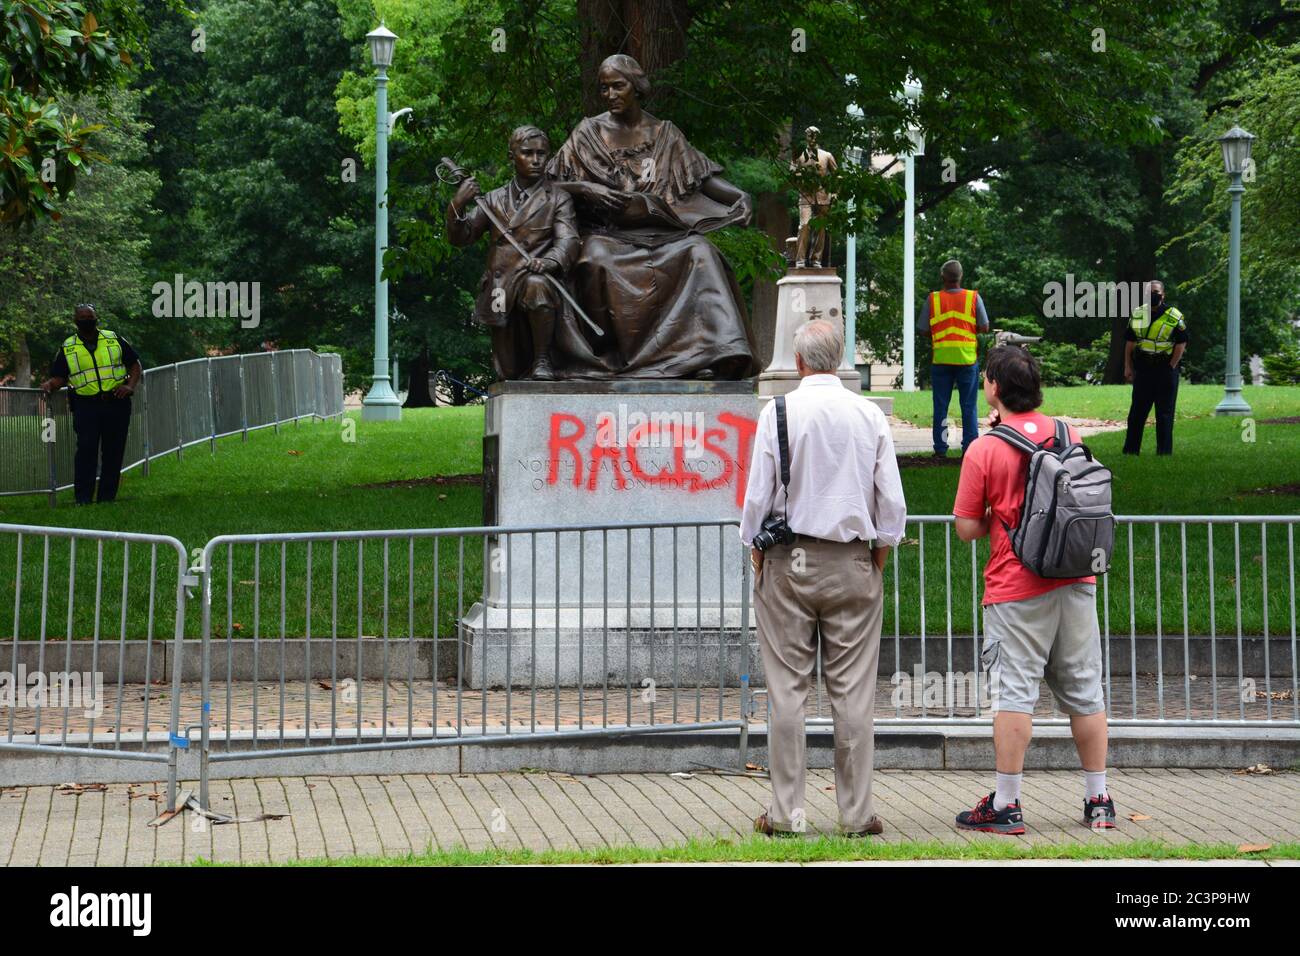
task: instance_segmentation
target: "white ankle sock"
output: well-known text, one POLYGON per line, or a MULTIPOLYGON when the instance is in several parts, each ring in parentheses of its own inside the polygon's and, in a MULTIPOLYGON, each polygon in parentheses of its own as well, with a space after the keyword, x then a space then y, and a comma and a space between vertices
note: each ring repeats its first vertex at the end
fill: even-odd
POLYGON ((1106 770, 1095 772, 1085 771, 1085 801, 1089 801, 1095 797, 1106 796, 1106 770))
POLYGON ((996 772, 996 788, 994 800, 994 809, 999 811, 1019 801, 1022 781, 1024 773, 1010 774, 996 772))

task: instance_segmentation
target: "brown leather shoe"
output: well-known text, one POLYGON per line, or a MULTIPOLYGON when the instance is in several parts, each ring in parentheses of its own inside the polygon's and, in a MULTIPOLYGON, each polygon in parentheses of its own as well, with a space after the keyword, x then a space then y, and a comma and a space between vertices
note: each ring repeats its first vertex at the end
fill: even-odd
POLYGON ((883 821, 878 815, 874 815, 864 829, 856 831, 845 831, 841 835, 848 838, 856 838, 871 835, 879 835, 883 833, 884 827, 883 821))
POLYGON ((772 825, 766 812, 755 819, 754 824, 754 831, 770 837, 787 838, 792 838, 801 835, 795 831, 781 830, 775 829, 772 825))

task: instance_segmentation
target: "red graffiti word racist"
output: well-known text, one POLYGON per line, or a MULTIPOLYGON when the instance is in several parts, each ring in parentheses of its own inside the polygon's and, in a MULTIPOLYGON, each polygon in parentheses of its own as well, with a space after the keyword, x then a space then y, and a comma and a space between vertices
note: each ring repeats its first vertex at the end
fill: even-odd
POLYGON ((550 425, 547 485, 559 484, 562 459, 572 462, 572 483, 573 487, 596 491, 598 474, 608 466, 614 476, 615 488, 621 490, 628 488, 628 477, 647 484, 678 487, 692 494, 722 488, 734 479, 736 505, 742 506, 756 420, 723 411, 716 418, 721 427, 701 429, 692 424, 674 422, 665 426, 650 420, 628 430, 623 445, 609 439, 608 429, 599 429, 587 440, 588 428, 582 419, 570 414, 552 413, 550 425), (646 471, 638 457, 638 450, 652 445, 672 448, 672 464, 651 473, 646 471), (714 456, 718 475, 707 479, 687 462, 687 448, 700 448, 702 455, 714 456), (582 445, 585 438, 589 443, 584 452, 582 445))

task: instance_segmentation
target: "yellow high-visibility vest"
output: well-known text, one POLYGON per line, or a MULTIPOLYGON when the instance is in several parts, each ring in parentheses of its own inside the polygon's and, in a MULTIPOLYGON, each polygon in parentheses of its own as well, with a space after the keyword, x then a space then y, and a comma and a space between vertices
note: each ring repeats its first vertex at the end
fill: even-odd
POLYGON ((1149 355, 1170 355, 1174 347, 1170 337, 1176 329, 1185 328, 1185 322, 1182 313, 1175 308, 1169 307, 1156 319, 1150 320, 1148 306, 1142 304, 1134 312, 1130 320, 1130 327, 1135 333, 1138 350, 1149 355))
POLYGON ((94 353, 87 348, 78 335, 69 336, 65 341, 62 348, 69 367, 69 383, 77 395, 94 396, 103 392, 110 392, 127 381, 127 371, 124 365, 121 343, 115 333, 100 328, 94 353))
POLYGON ((935 364, 948 365, 974 365, 977 356, 976 333, 976 292, 972 290, 931 292, 930 326, 935 364))

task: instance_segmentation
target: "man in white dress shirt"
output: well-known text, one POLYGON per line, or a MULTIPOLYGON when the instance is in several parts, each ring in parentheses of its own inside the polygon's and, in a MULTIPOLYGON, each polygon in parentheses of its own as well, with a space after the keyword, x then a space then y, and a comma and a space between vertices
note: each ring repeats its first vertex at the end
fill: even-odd
POLYGON ((890 550, 903 538, 906 508, 888 422, 876 404, 845 388, 835 373, 844 349, 843 331, 837 324, 815 319, 798 329, 793 340, 800 385, 786 397, 790 474, 788 494, 782 487, 774 400, 763 408, 758 422, 739 534, 750 546, 769 515, 784 514, 796 540, 752 552, 756 617, 771 714, 768 735, 772 798, 769 810, 755 821, 755 830, 768 834, 801 832, 805 826, 805 710, 820 634, 823 675, 834 721, 836 797, 843 834, 881 833, 884 826, 873 810, 871 791, 874 750, 873 713, 883 607, 882 576, 890 550))

